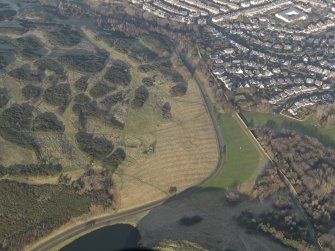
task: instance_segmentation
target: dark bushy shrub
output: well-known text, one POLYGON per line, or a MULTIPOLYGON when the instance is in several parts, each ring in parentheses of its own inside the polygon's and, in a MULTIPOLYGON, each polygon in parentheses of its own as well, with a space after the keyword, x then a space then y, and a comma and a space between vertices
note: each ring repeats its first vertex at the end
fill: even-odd
POLYGON ((81 77, 76 81, 74 85, 77 91, 81 91, 85 92, 87 90, 88 84, 89 76, 83 76, 81 77))
POLYGON ((51 31, 47 33, 47 36, 50 42, 56 46, 72 47, 80 43, 82 39, 82 37, 81 33, 67 26, 64 26, 57 29, 51 31))
POLYGON ((45 112, 40 114, 34 119, 32 127, 32 130, 37 131, 56 131, 63 132, 65 129, 65 127, 62 122, 58 120, 57 116, 53 113, 49 112, 45 112))
POLYGON ((0 88, 0 108, 2 108, 7 105, 10 99, 8 92, 6 88, 0 88))
POLYGON ((113 153, 103 160, 103 163, 104 167, 111 169, 114 171, 115 171, 122 162, 126 159, 126 155, 125 151, 121 148, 117 148, 113 153))
POLYGON ((104 78, 114 84, 119 85, 129 85, 131 81, 131 79, 130 70, 128 65, 121 61, 115 61, 112 66, 109 68, 104 76, 104 78))
POLYGON ((109 109, 114 105, 122 101, 123 101, 124 97, 124 95, 122 91, 115 93, 108 96, 104 98, 104 100, 100 103, 107 109, 109 109))
POLYGON ((188 86, 186 86, 188 85, 184 83, 180 83, 178 84, 177 84, 171 88, 171 95, 174 96, 182 96, 186 94, 188 86))
POLYGON ((95 73, 99 72, 104 68, 109 54, 105 51, 101 50, 99 50, 95 53, 90 51, 81 50, 75 49, 77 50, 72 50, 65 53, 59 56, 58 55, 58 60, 62 63, 68 67, 73 70, 82 72, 87 73, 95 73))
POLYGON ((41 96, 42 92, 43 92, 43 88, 29 84, 22 88, 22 93, 23 97, 27 100, 34 99, 36 99, 41 96))
POLYGON ((96 137, 92 134, 87 133, 83 132, 78 132, 76 135, 76 139, 80 149, 87 154, 96 159, 101 160, 105 159, 113 150, 114 146, 112 142, 102 137, 96 137))
POLYGON ((135 92, 135 96, 132 102, 132 107, 137 108, 142 108, 145 102, 148 98, 149 97, 149 93, 148 89, 144 86, 141 86, 137 88, 135 92))
POLYGON ((69 84, 60 84, 51 87, 45 90, 44 94, 44 98, 46 102, 52 105, 59 106, 65 106, 70 98, 71 96, 71 90, 69 84))
POLYGON ((99 98, 104 96, 110 92, 116 89, 113 87, 108 86, 106 83, 102 82, 97 82, 90 90, 90 95, 95 98, 99 98))

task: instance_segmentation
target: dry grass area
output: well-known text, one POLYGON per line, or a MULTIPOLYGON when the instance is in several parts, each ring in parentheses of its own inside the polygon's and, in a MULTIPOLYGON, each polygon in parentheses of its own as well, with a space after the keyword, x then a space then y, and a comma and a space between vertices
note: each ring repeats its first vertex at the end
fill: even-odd
MULTIPOLYGON (((170 97, 170 89, 175 83, 159 75, 154 87, 148 87, 150 94, 149 98, 141 109, 134 109, 129 106, 126 110, 126 124, 124 130, 116 129, 98 119, 89 119, 87 126, 88 131, 112 140, 116 147, 120 146, 126 149, 127 159, 117 171, 114 179, 119 190, 120 210, 134 207, 169 196, 170 187, 176 187, 178 192, 198 183, 210 175, 216 166, 218 158, 216 135, 209 116, 203 103, 199 89, 191 76, 178 58, 173 55, 172 60, 175 68, 181 73, 188 84, 188 90, 186 95, 182 97, 170 97), (172 108, 172 120, 163 120, 161 108, 165 102, 169 102, 172 108), (155 152, 147 154, 143 153, 153 142, 156 142, 155 152)), ((65 134, 41 133, 36 135, 38 142, 42 146, 41 153, 43 158, 62 164, 65 172, 74 178, 79 176, 90 162, 90 158, 80 151, 74 137, 77 131, 77 118, 71 110, 73 100, 63 114, 57 108, 47 104, 42 98, 37 105, 38 112, 50 111, 55 113, 65 126, 65 134)), ((127 96, 130 100, 133 98, 135 90, 141 84, 141 80, 145 77, 153 77, 156 73, 144 73, 137 70, 139 63, 112 48, 104 41, 95 39, 95 33, 87 29, 83 29, 87 43, 104 49, 110 52, 112 60, 121 60, 131 66, 132 83, 127 96)), ((18 147, 6 142, 6 147, 0 143, 1 163, 14 164, 18 163, 37 162, 33 152, 25 149, 18 151, 18 147)), ((21 84, 5 75, 2 79, 10 86, 11 102, 22 102, 21 84)), ((51 177, 44 179, 22 179, 22 182, 34 184, 57 183, 57 177, 51 177)), ((79 78, 77 73, 69 71, 68 82, 72 83, 79 78)), ((36 34, 44 41, 44 34, 36 34)), ((99 167, 101 163, 93 163, 94 167, 99 167)), ((91 86, 94 80, 89 80, 91 86)))
MULTIPOLYGON (((119 190, 121 201, 120 210, 134 207, 163 198, 169 194, 170 187, 176 187, 178 192, 198 183, 210 175, 216 166, 218 158, 217 144, 215 132, 202 100, 200 92, 195 82, 178 58, 173 58, 173 64, 188 82, 188 90, 186 96, 174 98, 168 94, 172 83, 160 81, 156 86, 150 89, 150 97, 143 108, 139 110, 128 109, 126 125, 120 138, 114 138, 114 143, 126 146, 127 160, 117 171, 115 179, 119 190), (163 101, 171 104, 173 117, 172 121, 163 121, 158 103, 163 101), (142 153, 146 148, 156 140, 155 152, 150 154, 142 153)), ((114 59, 120 59, 132 66, 133 89, 137 86, 142 78, 146 75, 137 71, 137 63, 110 47, 103 40, 98 41, 94 40, 95 35, 91 30, 83 29, 84 33, 91 42, 109 51, 114 59)), ((90 121, 90 130, 97 132, 99 127, 105 136, 113 138, 113 129, 108 134, 108 127, 97 121, 90 121)))
MULTIPOLYGON (((136 163, 129 163, 121 168, 119 173, 122 182, 122 186, 120 191, 123 195, 121 205, 126 208, 136 205, 162 197, 168 191, 171 186, 176 186, 179 192, 199 182, 208 176, 215 167, 217 162, 218 156, 215 135, 214 131, 211 126, 209 119, 202 104, 186 103, 175 100, 171 102, 174 117, 173 121, 161 124, 157 126, 156 130, 147 135, 142 136, 154 138, 157 142, 155 153, 145 158, 140 158, 134 157, 136 163)), ((188 96, 192 97, 198 94, 196 88, 190 88, 188 96)), ((128 154, 132 152, 127 149, 128 154)), ((187 100, 187 97, 182 98, 187 100)))
POLYGON ((16 164, 32 164, 37 162, 37 160, 34 152, 30 150, 20 147, 17 146, 17 145, 5 140, 0 137, 0 161, 1 165, 6 166, 10 166, 16 164))

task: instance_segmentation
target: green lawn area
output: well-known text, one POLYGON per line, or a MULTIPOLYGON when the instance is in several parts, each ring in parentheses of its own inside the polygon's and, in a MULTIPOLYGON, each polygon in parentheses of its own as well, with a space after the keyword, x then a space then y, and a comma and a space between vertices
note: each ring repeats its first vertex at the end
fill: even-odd
POLYGON ((266 164, 267 160, 254 141, 250 134, 243 127, 237 118, 230 113, 226 112, 227 113, 219 113, 218 119, 222 129, 226 147, 226 153, 224 165, 218 176, 204 186, 210 188, 226 188, 235 185, 239 185, 256 177, 258 169, 259 170, 266 164))
POLYGON ((289 121, 294 122, 298 120, 291 119, 282 115, 277 115, 269 113, 264 113, 252 111, 243 111, 242 113, 244 117, 250 126, 255 127, 262 127, 266 126, 267 122, 272 120, 273 121, 277 123, 281 123, 284 121, 289 121))
POLYGON ((327 146, 335 147, 335 127, 331 128, 326 128, 321 126, 320 124, 315 118, 311 117, 308 118, 303 121, 299 121, 294 119, 291 119, 282 115, 277 115, 269 113, 264 113, 253 111, 244 111, 242 112, 245 122, 251 127, 262 127, 283 128, 293 130, 305 135, 318 138, 319 140, 327 146))

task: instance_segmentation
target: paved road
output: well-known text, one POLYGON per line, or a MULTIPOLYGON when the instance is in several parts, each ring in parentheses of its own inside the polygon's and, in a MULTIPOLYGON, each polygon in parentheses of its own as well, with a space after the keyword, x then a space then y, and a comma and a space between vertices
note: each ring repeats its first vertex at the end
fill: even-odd
POLYGON ((98 218, 76 226, 59 234, 52 238, 40 244, 32 249, 32 251, 44 251, 49 249, 56 245, 81 233, 85 231, 94 227, 103 226, 112 222, 118 220, 144 212, 152 209, 161 205, 169 199, 174 200, 187 196, 196 191, 204 184, 213 179, 220 171, 223 165, 225 147, 222 132, 217 120, 217 117, 212 104, 209 98, 206 93, 201 81, 196 74, 192 74, 193 70, 189 68, 190 66, 186 58, 182 57, 178 51, 177 53, 180 57, 192 75, 200 90, 204 104, 210 117, 217 136, 217 142, 219 154, 219 158, 215 170, 208 177, 193 187, 184 192, 183 192, 181 196, 175 196, 162 199, 130 210, 98 218))

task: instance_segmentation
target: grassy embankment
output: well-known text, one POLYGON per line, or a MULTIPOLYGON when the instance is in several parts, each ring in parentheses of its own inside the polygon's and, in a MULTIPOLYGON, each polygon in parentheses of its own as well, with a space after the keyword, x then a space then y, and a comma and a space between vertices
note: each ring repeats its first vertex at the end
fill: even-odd
POLYGON ((236 116, 228 112, 218 114, 218 119, 222 130, 226 146, 226 154, 223 168, 222 169, 216 178, 206 185, 206 187, 223 188, 227 188, 235 185, 239 186, 244 185, 252 185, 253 182, 257 175, 259 170, 267 163, 267 159, 253 138, 249 131, 246 130, 236 116))

